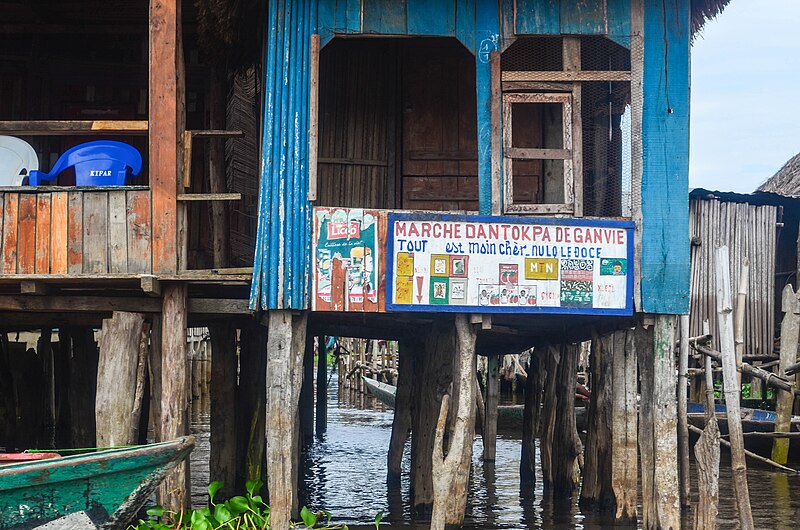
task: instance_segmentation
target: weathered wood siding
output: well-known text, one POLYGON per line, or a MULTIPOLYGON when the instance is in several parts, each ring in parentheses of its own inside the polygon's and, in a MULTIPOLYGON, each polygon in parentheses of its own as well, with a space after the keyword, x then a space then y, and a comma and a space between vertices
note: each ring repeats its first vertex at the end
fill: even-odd
POLYGON ((144 274, 152 272, 152 232, 150 191, 145 189, 122 189, 87 191, 20 190, 0 192, 0 221, 2 228, 0 243, 0 261, 2 265, 2 275, 69 275, 92 274, 144 274))
MULTIPOLYGON (((714 272, 714 258, 717 248, 724 245, 730 249, 730 266, 733 298, 737 292, 743 263, 749 260, 749 287, 746 302, 744 323, 745 355, 764 355, 772 353, 775 328, 775 271, 777 238, 778 206, 728 202, 714 200, 691 200, 690 205, 690 233, 693 243, 691 253, 691 287, 690 336, 697 336, 703 333, 703 321, 708 319, 714 339, 714 349, 719 350, 719 343, 716 312, 716 284, 714 272)), ((736 320, 736 308, 734 303, 734 320, 736 320)))

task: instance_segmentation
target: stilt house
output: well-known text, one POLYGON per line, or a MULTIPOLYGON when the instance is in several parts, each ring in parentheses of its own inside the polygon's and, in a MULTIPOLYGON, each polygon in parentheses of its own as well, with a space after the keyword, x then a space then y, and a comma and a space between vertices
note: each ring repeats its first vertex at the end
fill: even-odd
MULTIPOLYGON (((43 406, 44 425, 8 446, 21 446, 63 434, 65 443, 132 443, 98 436, 109 431, 107 407, 132 410, 140 346, 149 351, 151 404, 159 439, 187 432, 186 326, 210 326, 214 353, 212 441, 261 438, 261 446, 218 443, 211 456, 227 485, 237 482, 236 461, 259 467, 265 450, 275 527, 281 528, 296 502, 296 425, 304 350, 322 335, 398 339, 419 372, 401 372, 414 399, 422 399, 434 421, 410 420, 414 431, 415 505, 433 502, 430 468, 435 422, 444 389, 435 377, 440 365, 419 360, 441 349, 495 356, 538 346, 544 353, 645 322, 653 330, 642 347, 650 369, 641 382, 656 395, 674 393, 674 316, 689 311, 690 256, 688 194, 690 41, 705 19, 721 11, 726 0, 351 0, 195 1, 12 0, 1 4, 0 135, 20 137, 33 145, 41 171, 53 169, 65 151, 85 140, 121 140, 142 153, 142 170, 119 186, 78 186, 70 168, 45 185, 0 188, 2 235, 0 242, 0 327, 5 332, 1 378, 17 370, 8 332, 42 329, 35 377, 53 396, 43 406), (245 428, 226 421, 226 408, 236 402, 245 428), (98 351, 91 332, 104 327, 98 351)), ((162 501, 173 508, 185 501, 184 474, 169 479, 162 501)), ((474 380, 453 360, 453 393, 472 396, 474 380)), ((658 408, 649 432, 675 424, 675 407, 658 408)), ((10 440, 20 404, 5 398, 5 437, 10 440)), ((659 444, 653 460, 669 467, 669 444, 659 444)), ((574 359, 559 369, 568 382, 574 359)))

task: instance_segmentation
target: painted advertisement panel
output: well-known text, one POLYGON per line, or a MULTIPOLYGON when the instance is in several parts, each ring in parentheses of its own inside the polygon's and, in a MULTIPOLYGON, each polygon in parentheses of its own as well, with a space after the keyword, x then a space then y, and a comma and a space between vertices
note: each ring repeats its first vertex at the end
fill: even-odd
POLYGON ((314 208, 313 281, 313 298, 312 309, 320 311, 332 310, 337 311, 378 311, 378 276, 379 250, 378 239, 378 212, 373 210, 341 208, 314 208))
POLYGON ((400 213, 390 213, 388 219, 387 310, 406 311, 425 311, 598 314, 623 316, 633 314, 633 223, 628 221, 445 215, 400 213))

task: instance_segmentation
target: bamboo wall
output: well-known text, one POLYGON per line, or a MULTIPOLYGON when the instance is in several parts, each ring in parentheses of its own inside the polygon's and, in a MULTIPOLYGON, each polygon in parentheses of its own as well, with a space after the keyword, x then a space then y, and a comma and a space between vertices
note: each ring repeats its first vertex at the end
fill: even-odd
POLYGON ((745 260, 749 260, 749 285, 745 313, 745 355, 766 355, 772 353, 775 328, 775 275, 777 240, 777 228, 781 207, 772 205, 753 205, 745 203, 726 202, 714 200, 690 200, 690 235, 692 239, 691 260, 691 301, 690 334, 696 336, 702 334, 702 321, 708 318, 714 341, 714 348, 719 350, 716 302, 716 282, 714 257, 718 246, 727 245, 729 249, 732 284, 732 300, 736 300, 742 266, 745 260))

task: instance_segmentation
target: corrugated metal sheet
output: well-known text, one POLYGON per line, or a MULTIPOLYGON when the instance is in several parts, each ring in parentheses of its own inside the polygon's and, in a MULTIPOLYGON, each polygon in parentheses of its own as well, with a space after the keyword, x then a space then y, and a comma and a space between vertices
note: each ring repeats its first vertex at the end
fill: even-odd
POLYGON ((306 309, 309 304, 309 281, 311 226, 310 204, 307 198, 308 182, 308 101, 310 88, 309 69, 311 35, 316 27, 316 0, 278 0, 269 2, 265 93, 262 145, 262 174, 259 198, 259 227, 250 300, 251 309, 306 309))

